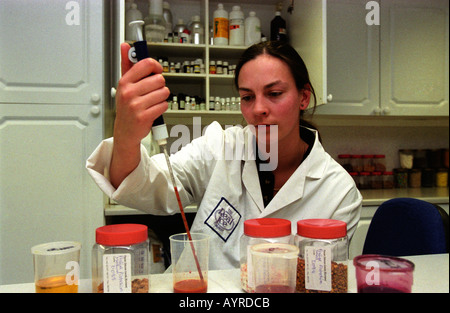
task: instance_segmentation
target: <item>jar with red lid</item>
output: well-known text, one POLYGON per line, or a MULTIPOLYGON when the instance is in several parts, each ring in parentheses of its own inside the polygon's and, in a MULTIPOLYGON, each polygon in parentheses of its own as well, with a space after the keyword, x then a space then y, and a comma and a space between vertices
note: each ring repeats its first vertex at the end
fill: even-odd
POLYGON ((348 249, 347 224, 342 221, 330 219, 305 219, 297 222, 297 233, 294 240, 295 245, 299 248, 299 256, 297 272, 297 291, 304 293, 346 293, 348 286, 348 249))
POLYGON ((96 243, 93 247, 92 252, 92 291, 95 293, 148 293, 150 285, 150 269, 149 248, 148 231, 147 226, 138 224, 117 224, 100 227, 96 229, 96 243))
POLYGON ((285 243, 287 244, 291 243, 292 236, 291 223, 289 220, 277 218, 258 218, 256 219, 249 219, 244 222, 244 232, 240 240, 240 257, 241 279, 241 286, 243 290, 250 293, 255 292, 255 288, 252 273, 251 264, 252 266, 250 249, 252 245, 263 243, 285 243))

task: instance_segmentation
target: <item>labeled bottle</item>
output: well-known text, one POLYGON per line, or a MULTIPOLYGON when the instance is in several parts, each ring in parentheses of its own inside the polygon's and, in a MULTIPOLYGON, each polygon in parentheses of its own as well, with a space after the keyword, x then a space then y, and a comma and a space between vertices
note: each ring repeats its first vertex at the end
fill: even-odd
POLYGON ((135 29, 133 29, 137 26, 130 26, 129 23, 133 21, 141 20, 143 19, 142 14, 137 8, 137 4, 133 3, 132 2, 130 9, 126 11, 125 18, 125 40, 134 41, 138 40, 137 39, 137 33, 135 29))
POLYGON ((178 34, 178 38, 177 43, 182 43, 183 41, 183 33, 187 28, 185 24, 183 19, 178 19, 178 21, 176 25, 175 26, 173 31, 178 34))
POLYGON ((215 10, 213 14, 214 40, 213 39, 214 45, 228 45, 229 39, 229 25, 228 12, 224 8, 223 4, 219 2, 217 10, 215 10))
POLYGON ((261 40, 261 26, 260 19, 256 16, 256 12, 252 11, 250 11, 249 15, 250 16, 245 19, 244 25, 245 29, 245 40, 244 44, 247 46, 255 44, 260 42, 261 40))
POLYGON ((209 110, 212 111, 215 109, 215 105, 214 98, 213 96, 210 96, 209 101, 209 110))
POLYGON ((144 19, 145 25, 145 36, 147 41, 152 42, 163 42, 165 37, 166 31, 166 26, 165 21, 163 15, 163 9, 162 0, 150 0, 149 4, 149 15, 144 19))
POLYGON ((254 280, 252 276, 253 273, 252 268, 252 263, 250 249, 253 245, 264 243, 283 243, 287 244, 291 243, 291 223, 289 220, 277 218, 259 218, 255 219, 249 219, 244 222, 244 233, 241 237, 240 242, 240 257, 241 279, 241 286, 244 291, 249 292, 255 292, 254 280))
POLYGON ((286 22, 281 16, 281 12, 276 10, 275 17, 271 22, 271 32, 270 37, 271 41, 287 41, 287 35, 286 22))
POLYGON ((220 111, 221 109, 221 104, 220 97, 216 97, 215 100, 215 111, 220 111))
POLYGON ((192 22, 190 27, 191 31, 191 42, 194 44, 204 44, 205 40, 204 28, 200 21, 200 15, 196 15, 192 17, 192 22))
POLYGON ((177 96, 173 96, 172 104, 171 108, 173 109, 171 110, 178 110, 178 101, 177 96))
POLYGON ((163 4, 163 17, 165 22, 166 34, 166 35, 170 35, 168 34, 172 33, 173 23, 173 18, 172 13, 170 9, 170 4, 166 1, 164 1, 163 4))
POLYGON ((148 231, 147 226, 138 224, 115 224, 96 228, 96 242, 93 247, 92 252, 92 288, 94 293, 148 293, 150 284, 150 265, 148 231))
POLYGON ((244 45, 245 41, 245 31, 244 18, 244 14, 241 10, 240 6, 236 5, 232 7, 232 10, 229 15, 229 45, 234 46, 244 45))

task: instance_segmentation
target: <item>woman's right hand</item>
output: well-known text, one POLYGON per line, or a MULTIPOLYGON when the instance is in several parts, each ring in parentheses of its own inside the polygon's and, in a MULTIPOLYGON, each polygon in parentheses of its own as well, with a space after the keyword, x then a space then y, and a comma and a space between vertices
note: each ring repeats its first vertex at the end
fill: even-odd
POLYGON ((149 58, 140 61, 134 65, 128 58, 128 52, 130 47, 126 42, 121 45, 121 64, 122 76, 118 83, 116 95, 116 115, 114 125, 114 141, 113 154, 110 169, 110 179, 112 184, 117 188, 120 184, 138 165, 140 161, 140 146, 141 140, 147 136, 151 129, 154 120, 166 111, 168 107, 166 99, 170 96, 170 91, 165 85, 165 79, 161 74, 163 70, 161 65, 153 59, 149 58))

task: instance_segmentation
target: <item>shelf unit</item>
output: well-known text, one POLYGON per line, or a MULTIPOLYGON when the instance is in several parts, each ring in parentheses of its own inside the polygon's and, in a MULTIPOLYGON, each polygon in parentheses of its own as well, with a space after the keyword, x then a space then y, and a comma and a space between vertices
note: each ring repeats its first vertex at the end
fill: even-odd
MULTIPOLYGON (((240 111, 209 111, 209 98, 218 96, 222 98, 239 96, 238 92, 234 86, 234 75, 209 74, 209 62, 219 60, 226 61, 230 64, 237 64, 239 58, 248 46, 216 46, 210 44, 209 30, 213 22, 213 13, 219 3, 223 3, 226 10, 230 12, 233 5, 240 5, 246 18, 252 9, 262 21, 262 31, 266 36, 270 36, 270 21, 273 17, 278 3, 283 2, 286 10, 288 1, 272 0, 249 0, 244 3, 234 0, 215 1, 211 0, 168 0, 172 11, 174 26, 181 17, 187 25, 192 15, 200 15, 205 31, 204 44, 155 43, 148 42, 149 55, 155 59, 162 56, 167 58, 169 62, 181 62, 188 60, 202 59, 205 66, 205 74, 164 73, 167 85, 173 94, 197 95, 206 100, 206 111, 168 111, 164 114, 168 123, 172 121, 188 125, 192 123, 192 116, 202 116, 202 124, 217 120, 223 124, 240 124, 244 122, 240 111)), ((117 0, 118 14, 118 26, 120 34, 120 41, 124 42, 125 12, 124 0, 117 0)), ((148 8, 148 0, 134 0, 145 18, 148 8)), ((120 65, 120 60, 116 60, 116 64, 120 65)))

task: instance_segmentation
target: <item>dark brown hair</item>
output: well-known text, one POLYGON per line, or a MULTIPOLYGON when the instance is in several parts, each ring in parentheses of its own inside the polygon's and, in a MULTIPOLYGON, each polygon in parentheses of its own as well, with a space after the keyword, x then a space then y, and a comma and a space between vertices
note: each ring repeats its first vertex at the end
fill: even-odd
MULTIPOLYGON (((313 86, 312 86, 306 66, 303 60, 294 48, 287 43, 279 41, 266 41, 251 46, 242 54, 236 67, 234 81, 236 87, 238 90, 238 79, 240 71, 243 65, 261 55, 266 54, 279 59, 286 63, 290 70, 295 81, 297 89, 300 90, 306 89, 310 91, 314 99, 313 108, 313 113, 315 109, 317 100, 313 86)), ((316 127, 303 119, 304 109, 300 113, 300 125, 316 129, 316 127)))

